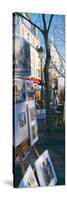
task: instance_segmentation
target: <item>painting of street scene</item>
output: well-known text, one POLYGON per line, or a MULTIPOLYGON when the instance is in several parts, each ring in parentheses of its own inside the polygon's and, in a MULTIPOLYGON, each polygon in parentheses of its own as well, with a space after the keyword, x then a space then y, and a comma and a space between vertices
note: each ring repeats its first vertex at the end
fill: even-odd
POLYGON ((50 182, 53 177, 53 173, 49 162, 47 158, 46 161, 47 162, 46 165, 44 161, 40 166, 42 172, 46 185, 47 186, 50 182), (48 166, 47 167, 47 165, 48 165, 48 166))
POLYGON ((38 183, 37 182, 32 168, 30 164, 24 176, 19 185, 19 188, 21 188, 23 184, 24 187, 32 188, 30 187, 38 187, 38 183))
POLYGON ((51 161, 50 156, 48 152, 48 150, 45 150, 43 154, 39 157, 40 158, 35 161, 35 166, 38 177, 39 178, 40 186, 49 186, 50 185, 51 186, 56 184, 57 180, 56 174, 55 174, 53 166, 51 161))

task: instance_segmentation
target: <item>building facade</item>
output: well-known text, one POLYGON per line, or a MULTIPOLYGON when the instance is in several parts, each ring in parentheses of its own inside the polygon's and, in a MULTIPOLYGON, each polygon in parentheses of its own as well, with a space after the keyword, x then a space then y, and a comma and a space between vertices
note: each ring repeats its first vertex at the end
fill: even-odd
MULTIPOLYGON (((28 21, 21 17, 17 15, 15 17, 15 36, 18 37, 19 37, 19 39, 23 41, 23 40, 28 44, 27 47, 29 44, 30 52, 29 54, 29 48, 27 54, 26 53, 27 48, 26 48, 24 53, 25 57, 26 61, 27 59, 27 64, 29 63, 30 72, 29 75, 32 80, 34 80, 34 82, 38 82, 38 85, 41 79, 41 68, 39 64, 39 58, 38 51, 36 49, 37 44, 38 40, 37 35, 37 29, 33 26, 28 21)), ((20 59, 23 60, 23 56, 22 54, 20 59)), ((24 45, 23 47, 24 43, 22 46, 23 49, 24 45)), ((26 14, 25 17, 27 17, 26 14)))
MULTIPOLYGON (((52 100, 56 100, 56 94, 58 94, 60 100, 60 94, 63 93, 65 85, 64 74, 65 65, 58 52, 57 49, 51 41, 50 45, 51 57, 51 62, 49 72, 50 85, 51 93, 51 98, 52 100)), ((53 101, 55 105, 56 102, 53 101)))
MULTIPOLYGON (((35 96, 35 100, 36 104, 39 104, 41 100, 41 79, 42 81, 41 72, 41 65, 39 55, 37 48, 37 46, 39 43, 37 30, 34 26, 21 16, 20 16, 17 14, 15 14, 14 21, 14 27, 15 25, 14 33, 14 37, 15 43, 14 41, 15 51, 15 56, 14 54, 15 60, 15 71, 16 77, 20 76, 23 80, 24 79, 32 80, 34 89, 35 96)), ((22 14, 27 18, 29 17, 25 14, 22 14)))

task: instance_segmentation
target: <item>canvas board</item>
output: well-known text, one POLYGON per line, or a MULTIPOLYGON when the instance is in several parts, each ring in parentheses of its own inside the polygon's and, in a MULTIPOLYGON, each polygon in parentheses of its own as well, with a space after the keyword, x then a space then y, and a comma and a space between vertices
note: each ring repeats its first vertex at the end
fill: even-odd
POLYGON ((35 166, 36 170, 40 185, 40 186, 44 187, 42 186, 52 186, 56 185, 57 181, 57 177, 52 163, 48 150, 45 150, 43 154, 41 154, 41 155, 35 162, 35 166))
POLYGON ((31 165, 29 165, 25 174, 19 185, 19 188, 26 187, 28 188, 31 187, 29 188, 33 187, 31 188, 38 187, 38 184, 36 179, 32 168, 31 165))

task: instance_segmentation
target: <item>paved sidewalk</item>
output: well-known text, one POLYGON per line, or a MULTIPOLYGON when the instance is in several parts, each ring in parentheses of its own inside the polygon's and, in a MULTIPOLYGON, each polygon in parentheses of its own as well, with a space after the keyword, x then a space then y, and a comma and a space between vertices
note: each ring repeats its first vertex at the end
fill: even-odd
MULTIPOLYGON (((47 149, 48 149, 53 165, 56 173, 57 177, 58 180, 57 185, 64 185, 65 183, 65 132, 64 128, 58 127, 57 128, 55 127, 50 128, 50 129, 47 133, 46 128, 44 122, 44 121, 39 120, 38 123, 38 127, 39 139, 36 144, 37 145, 35 145, 40 155, 47 149)), ((33 150, 32 150, 28 157, 27 158, 25 162, 25 171, 30 163, 31 164, 34 170, 34 163, 37 158, 37 157, 33 150)), ((21 179, 22 178, 19 164, 17 164, 16 167, 16 176, 17 176, 16 181, 16 185, 17 187, 21 179)))
POLYGON ((55 169, 58 180, 57 185, 64 185, 65 183, 65 132, 64 128, 60 127, 54 127, 50 128, 50 129, 47 133, 45 125, 41 122, 39 121, 38 125, 39 129, 38 127, 39 133, 39 140, 37 144, 36 145, 37 148, 40 153, 41 153, 46 149, 48 149, 49 152, 51 157, 52 163, 53 161, 54 169, 55 169))

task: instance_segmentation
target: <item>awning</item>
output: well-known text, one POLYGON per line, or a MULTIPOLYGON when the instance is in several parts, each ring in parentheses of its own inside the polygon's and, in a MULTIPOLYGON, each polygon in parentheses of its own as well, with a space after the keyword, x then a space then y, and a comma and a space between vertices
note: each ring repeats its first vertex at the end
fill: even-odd
POLYGON ((27 77, 28 80, 32 80, 34 84, 35 83, 40 85, 41 84, 41 80, 37 78, 31 76, 27 77))

